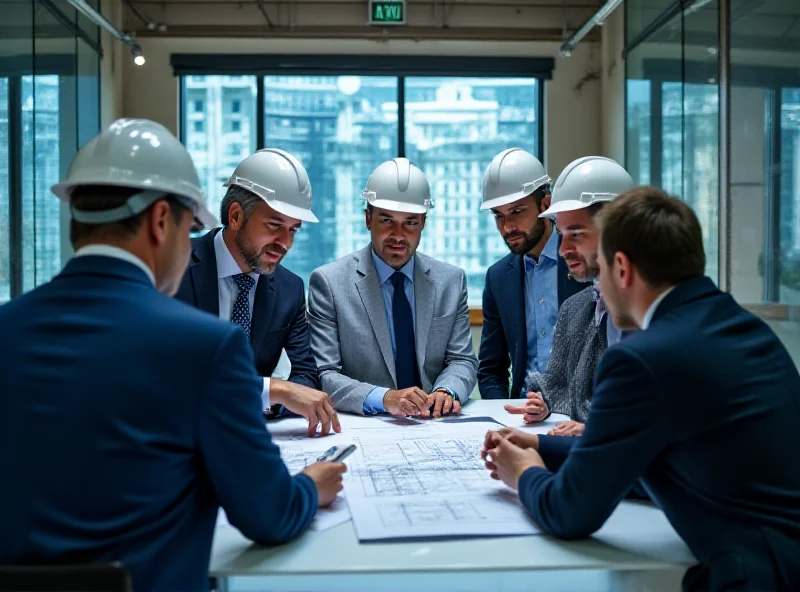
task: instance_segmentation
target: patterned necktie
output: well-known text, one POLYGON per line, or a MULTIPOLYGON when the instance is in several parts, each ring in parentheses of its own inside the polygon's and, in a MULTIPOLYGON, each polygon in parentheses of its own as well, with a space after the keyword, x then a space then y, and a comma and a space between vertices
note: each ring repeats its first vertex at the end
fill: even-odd
POLYGON ((251 314, 249 300, 249 293, 255 284, 255 280, 249 274, 240 274, 233 276, 238 288, 238 293, 233 308, 230 321, 242 327, 249 340, 251 333, 251 314))
POLYGON ((406 276, 400 272, 395 272, 390 278, 394 288, 392 300, 392 312, 395 342, 395 364, 397 383, 397 388, 402 389, 420 385, 416 359, 415 340, 412 311, 405 293, 405 282, 406 276))

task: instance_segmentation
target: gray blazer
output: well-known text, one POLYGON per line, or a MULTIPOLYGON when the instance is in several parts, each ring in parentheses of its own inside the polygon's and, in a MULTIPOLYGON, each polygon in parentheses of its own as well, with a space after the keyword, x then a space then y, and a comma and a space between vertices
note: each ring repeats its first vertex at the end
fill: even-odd
POLYGON ((599 324, 595 322, 596 299, 593 286, 589 286, 566 300, 561 306, 554 333, 550 360, 544 373, 536 373, 532 376, 530 388, 541 393, 551 412, 569 415, 573 420, 585 422, 589 413, 594 375, 599 362, 607 346, 606 324, 608 317, 607 312, 599 324))
MULTIPOLYGON (((363 415, 363 404, 373 387, 396 388, 395 364, 384 304, 370 246, 315 270, 310 277, 309 294, 309 319, 312 349, 316 358, 324 391, 328 393, 335 409, 363 415)), ((462 403, 468 399, 476 383, 477 360, 474 354, 468 315, 466 278, 463 270, 416 252, 414 269, 415 311, 415 335, 418 368, 423 390, 430 392, 439 388, 446 388, 456 394, 462 403)))

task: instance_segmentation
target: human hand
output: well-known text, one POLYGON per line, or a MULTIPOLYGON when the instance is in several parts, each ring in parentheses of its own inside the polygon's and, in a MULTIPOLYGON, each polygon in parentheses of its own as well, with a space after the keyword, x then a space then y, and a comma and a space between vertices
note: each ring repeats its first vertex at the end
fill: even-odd
POLYGON ((517 490, 520 477, 529 468, 536 466, 547 468, 537 450, 533 448, 521 448, 497 432, 488 432, 487 437, 487 451, 484 459, 485 465, 493 479, 500 480, 512 489, 517 490))
POLYGON ((328 436, 332 428, 335 433, 341 433, 341 428, 337 413, 333 408, 326 393, 306 386, 291 382, 274 380, 270 390, 271 399, 275 402, 283 405, 291 411, 306 418, 309 423, 307 433, 308 437, 315 437, 319 426, 321 436, 328 436))
POLYGON ((432 414, 434 418, 439 418, 450 413, 458 415, 461 411, 461 405, 459 400, 443 390, 436 390, 428 395, 426 403, 429 409, 433 408, 432 414))
POLYGON ((547 435, 556 436, 581 436, 585 427, 584 423, 573 421, 568 421, 557 424, 556 427, 549 431, 547 435))
POLYGON ((544 420, 549 415, 549 410, 540 393, 536 392, 528 392, 526 401, 520 406, 505 405, 503 409, 512 414, 522 414, 524 423, 532 423, 544 420))
POLYGON ((411 387, 406 389, 394 390, 389 390, 384 396, 383 401, 384 407, 391 415, 404 417, 411 416, 430 417, 428 401, 428 394, 418 387, 411 387))
POLYGON ((481 452, 481 456, 485 461, 490 449, 494 447, 495 435, 497 435, 508 440, 515 445, 521 448, 526 449, 531 448, 538 451, 539 439, 538 435, 534 433, 530 433, 514 428, 505 427, 497 431, 491 431, 487 432, 481 452))
POLYGON ((310 477, 315 484, 318 494, 318 507, 324 507, 331 504, 336 498, 338 494, 343 488, 342 480, 342 476, 347 470, 345 463, 323 462, 317 462, 306 467, 302 472, 310 477))

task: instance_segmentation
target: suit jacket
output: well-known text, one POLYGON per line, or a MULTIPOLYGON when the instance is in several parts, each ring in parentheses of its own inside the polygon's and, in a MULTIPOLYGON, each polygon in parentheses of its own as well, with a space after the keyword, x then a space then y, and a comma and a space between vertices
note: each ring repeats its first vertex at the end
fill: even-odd
POLYGON ((560 308, 554 334, 551 357, 545 373, 534 373, 531 388, 541 393, 551 413, 565 414, 577 421, 586 422, 591 402, 592 387, 596 369, 607 346, 606 324, 609 316, 605 314, 600 324, 595 323, 596 300, 594 286, 589 286, 566 300, 560 308))
MULTIPOLYGON (((320 370, 323 387, 329 394, 335 408, 349 412, 363 414, 363 405, 367 396, 374 387, 397 388, 393 350, 381 290, 370 246, 316 270, 310 277, 309 314, 312 347, 320 370)), ((448 388, 463 402, 468 399, 475 385, 477 362, 474 355, 468 316, 466 279, 464 271, 419 253, 415 255, 414 275, 415 305, 415 336, 418 368, 423 390, 430 392, 439 388, 448 388)))
POLYGON ((766 324, 740 307, 729 294, 721 293, 707 277, 682 282, 659 304, 649 329, 633 333, 606 351, 598 369, 591 410, 582 438, 574 439, 540 436, 540 452, 550 470, 531 467, 522 476, 518 487, 524 505, 546 532, 566 539, 586 536, 600 528, 623 496, 639 477, 700 563, 688 571, 683 583, 686 590, 796 590, 800 588, 800 468, 797 456, 800 444, 800 375, 784 346, 766 324))
POLYGON ((136 590, 207 590, 210 550, 219 504, 244 535, 264 545, 286 542, 299 534, 315 516, 318 497, 313 483, 306 475, 290 476, 263 422, 260 379, 253 368, 252 353, 240 329, 157 292, 143 271, 128 262, 108 257, 87 255, 70 260, 63 272, 51 282, 0 307, 4 339, 0 340, 0 470, 5 477, 0 492, 0 564, 72 563, 120 560, 131 572, 136 590))
MULTIPOLYGON (((527 366, 527 332, 525 302, 525 267, 522 255, 509 254, 488 269, 483 294, 483 323, 479 355, 478 381, 482 399, 518 398, 524 385, 527 366), (513 373, 511 390, 509 395, 509 365, 513 373)), ((568 298, 588 285, 572 279, 564 260, 558 256, 558 297, 559 307, 568 298)))
MULTIPOLYGON (((310 345, 309 330, 306 317, 306 304, 303 279, 279 265, 271 276, 260 276, 257 282, 251 322, 251 343, 255 356, 256 369, 261 376, 268 377, 272 375, 280 359, 282 349, 286 350, 291 366, 290 381, 316 389, 321 387, 317 367, 310 345)), ((219 289, 214 241, 214 237, 219 228, 193 240, 191 261, 176 297, 180 300, 219 317, 219 289)))

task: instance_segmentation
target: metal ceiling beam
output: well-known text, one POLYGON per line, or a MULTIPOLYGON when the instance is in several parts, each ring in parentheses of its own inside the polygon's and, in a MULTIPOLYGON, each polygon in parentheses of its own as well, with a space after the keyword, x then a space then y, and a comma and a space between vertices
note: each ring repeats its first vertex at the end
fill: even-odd
POLYGON ((563 43, 560 49, 562 55, 568 57, 573 49, 597 26, 602 25, 615 9, 622 4, 623 0, 609 0, 593 15, 574 33, 563 43))

